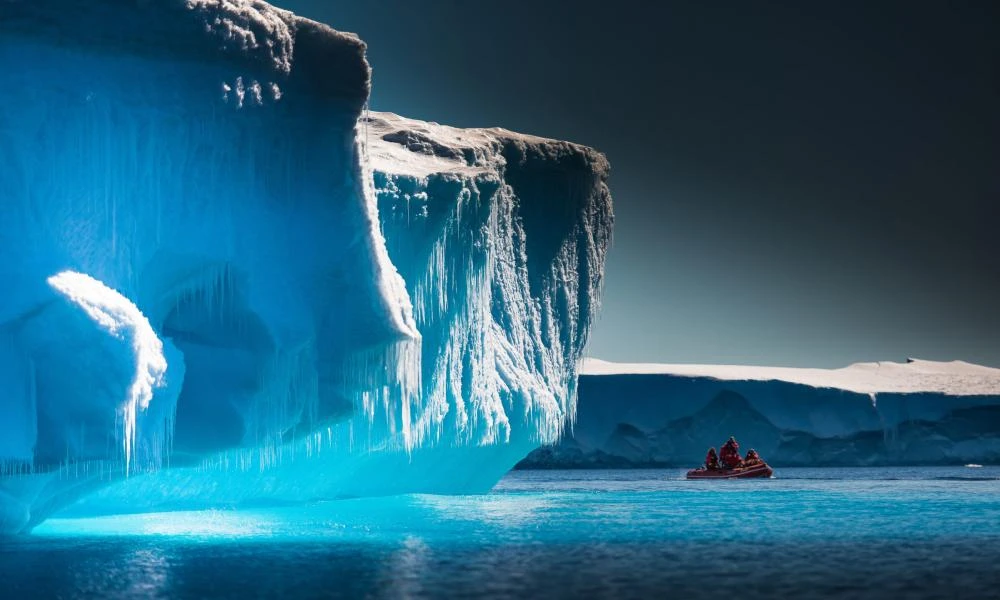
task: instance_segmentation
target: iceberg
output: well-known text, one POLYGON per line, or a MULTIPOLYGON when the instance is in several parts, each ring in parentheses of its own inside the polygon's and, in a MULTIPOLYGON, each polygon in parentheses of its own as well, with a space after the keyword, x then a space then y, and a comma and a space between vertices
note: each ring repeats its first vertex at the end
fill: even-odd
POLYGON ((413 492, 456 493, 485 491, 534 447, 556 441, 575 414, 577 365, 597 310, 613 219, 606 158, 587 147, 494 129, 464 130, 367 111, 371 74, 362 40, 255 0, 166 0, 162 2, 6 0, 0 7, 0 254, 0 276, 6 283, 0 311, 0 534, 27 531, 53 514, 91 515, 269 503, 413 492))
POLYGON ((859 363, 840 369, 820 369, 711 365, 621 364, 586 358, 580 369, 578 419, 560 443, 536 450, 518 465, 522 468, 603 468, 649 466, 694 466, 702 463, 706 450, 734 434, 742 444, 755 447, 772 466, 841 466, 956 465, 1000 462, 1000 370, 958 361, 944 362, 910 359, 904 363, 885 362, 859 363))

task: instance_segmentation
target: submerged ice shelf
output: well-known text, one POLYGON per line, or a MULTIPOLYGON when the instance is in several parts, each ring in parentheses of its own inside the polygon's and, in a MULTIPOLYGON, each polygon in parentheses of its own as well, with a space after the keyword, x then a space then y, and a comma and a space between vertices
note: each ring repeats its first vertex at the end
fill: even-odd
POLYGON ((712 365, 621 364, 589 359, 581 367, 578 419, 571 432, 557 445, 536 450, 519 466, 526 468, 578 467, 679 466, 700 464, 708 447, 717 445, 734 433, 742 443, 756 447, 773 466, 945 465, 1000 462, 1000 370, 968 363, 925 361, 859 363, 840 369, 817 369, 712 365))
POLYGON ((0 200, 0 276, 8 284, 0 306, 0 533, 25 531, 60 510, 83 515, 408 492, 485 491, 534 446, 556 440, 575 408, 576 365, 594 318, 613 219, 604 157, 589 148, 497 130, 462 130, 364 111, 371 81, 363 41, 256 1, 195 0, 143 3, 12 0, 0 7, 0 200))

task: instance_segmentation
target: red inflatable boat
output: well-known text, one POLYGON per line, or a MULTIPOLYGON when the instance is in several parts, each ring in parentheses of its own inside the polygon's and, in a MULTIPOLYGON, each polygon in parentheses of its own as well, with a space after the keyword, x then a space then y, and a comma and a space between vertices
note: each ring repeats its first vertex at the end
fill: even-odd
POLYGON ((727 479, 750 478, 767 478, 773 476, 773 471, 771 467, 762 461, 749 466, 742 466, 731 469, 707 469, 703 467, 688 471, 686 475, 687 479, 727 479))

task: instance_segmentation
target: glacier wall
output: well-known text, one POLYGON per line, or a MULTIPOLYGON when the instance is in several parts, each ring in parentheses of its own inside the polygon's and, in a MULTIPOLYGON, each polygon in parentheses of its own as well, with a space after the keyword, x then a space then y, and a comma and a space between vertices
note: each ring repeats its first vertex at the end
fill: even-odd
POLYGON ((455 130, 385 115, 362 118, 371 80, 363 41, 255 0, 165 0, 161 2, 5 0, 0 7, 0 271, 6 284, 0 310, 0 532, 25 531, 59 510, 85 515, 422 491, 449 493, 485 490, 534 446, 557 440, 564 420, 574 416, 576 365, 596 310, 612 219, 604 156, 579 146, 494 130, 455 130))
POLYGON ((365 119, 381 217, 391 258, 408 284, 418 328, 423 334, 424 411, 417 435, 443 444, 550 443, 557 440, 565 422, 575 415, 576 366, 597 310, 605 256, 613 226, 606 159, 594 150, 573 144, 535 138, 501 130, 461 130, 380 113, 365 119))
POLYGON ((734 434, 745 450, 753 446, 773 466, 855 466, 993 464, 1000 462, 1000 370, 955 363, 916 361, 907 364, 881 363, 886 370, 896 367, 899 386, 890 381, 885 390, 850 384, 853 371, 863 374, 862 364, 844 369, 847 385, 841 387, 782 380, 768 376, 732 379, 677 373, 627 373, 585 374, 580 377, 578 419, 571 430, 558 444, 533 451, 518 468, 604 468, 664 466, 691 467, 701 464, 708 446, 718 446, 734 434), (947 385, 921 385, 921 374, 930 371, 947 385), (963 373, 950 373, 957 364, 963 373))

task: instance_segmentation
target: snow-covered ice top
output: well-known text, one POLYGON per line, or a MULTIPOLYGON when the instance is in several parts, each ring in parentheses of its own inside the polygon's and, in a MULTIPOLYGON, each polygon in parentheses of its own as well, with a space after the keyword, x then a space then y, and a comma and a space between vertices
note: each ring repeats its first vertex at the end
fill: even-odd
POLYGON ((530 147, 554 162, 563 157, 574 156, 586 163, 595 173, 606 176, 610 168, 603 154, 591 148, 577 144, 518 133, 501 128, 475 128, 465 129, 407 118, 388 112, 371 112, 365 122, 371 165, 375 171, 421 178, 434 174, 452 173, 457 175, 472 176, 495 173, 504 161, 501 148, 512 145, 524 149, 530 147))
POLYGON ((961 361, 944 362, 914 359, 901 363, 883 361, 859 363, 836 369, 720 365, 632 363, 617 363, 589 358, 581 361, 580 375, 658 374, 682 377, 707 378, 728 381, 781 381, 819 388, 830 388, 865 394, 894 393, 938 393, 955 396, 968 395, 1000 395, 1000 369, 977 365, 961 361))

